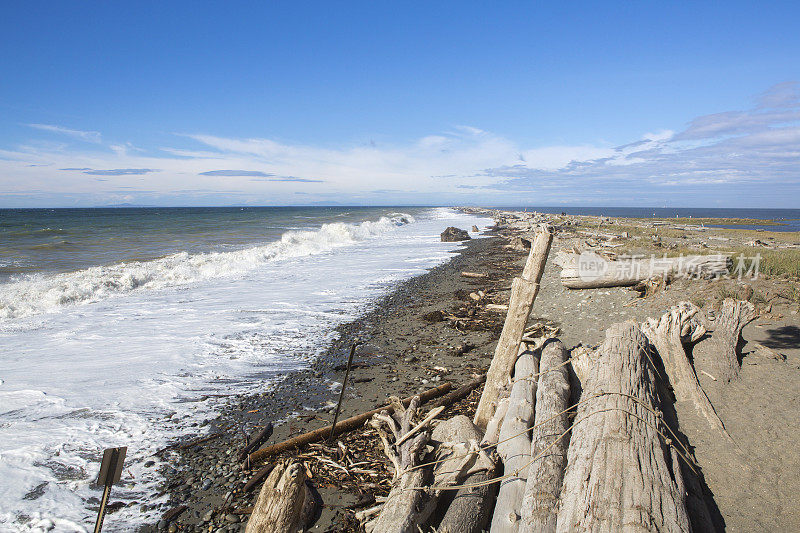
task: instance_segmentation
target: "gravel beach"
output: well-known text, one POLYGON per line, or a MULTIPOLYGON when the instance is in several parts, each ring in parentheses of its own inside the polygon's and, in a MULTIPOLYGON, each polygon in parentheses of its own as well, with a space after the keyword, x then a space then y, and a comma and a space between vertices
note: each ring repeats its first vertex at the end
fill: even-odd
MULTIPOLYGON (((500 307, 508 301, 511 279, 521 271, 527 252, 507 246, 515 229, 503 227, 485 233, 485 238, 466 241, 459 254, 425 274, 401 283, 361 318, 338 328, 338 340, 307 369, 267 384, 261 395, 228 397, 226 406, 203 434, 185 436, 177 446, 163 453, 164 494, 169 496, 165 519, 140 531, 240 531, 259 490, 242 491, 255 470, 243 466, 236 458, 249 436, 271 421, 275 427, 268 445, 331 423, 351 343, 361 341, 345 393, 340 420, 385 404, 388 395, 406 397, 449 381, 455 387, 486 371, 503 323, 504 311, 485 307, 488 302, 500 307), (461 272, 479 272, 486 277, 464 277, 461 272), (193 446, 186 443, 218 434, 193 446)), ((706 496, 718 527, 734 531, 757 530, 790 531, 799 512, 796 495, 800 493, 800 482, 792 473, 800 471, 800 455, 795 444, 800 435, 796 414, 800 411, 800 350, 798 346, 798 304, 779 296, 790 281, 762 277, 746 283, 735 280, 678 280, 646 298, 627 288, 572 290, 562 287, 552 254, 559 249, 569 250, 583 239, 572 227, 559 228, 530 321, 559 329, 558 336, 567 347, 598 345, 608 325, 630 319, 638 321, 660 316, 678 301, 692 300, 709 306, 731 294, 757 295, 759 316, 744 329, 743 338, 771 348, 779 357, 767 356, 745 342, 740 380, 725 387, 701 375, 701 382, 740 449, 733 450, 714 440, 689 406, 675 404, 682 430, 692 445, 703 472, 706 496)), ((339 481, 310 467, 313 482, 323 504, 314 531, 357 531, 354 513, 388 492, 388 478, 368 483, 343 472, 339 481)), ((340 439, 383 472, 390 472, 371 429, 340 439)), ((451 409, 469 414, 474 409, 480 389, 451 409)), ((719 230, 719 235, 736 235, 736 230, 719 230)), ((709 231, 696 238, 708 240, 709 231)))

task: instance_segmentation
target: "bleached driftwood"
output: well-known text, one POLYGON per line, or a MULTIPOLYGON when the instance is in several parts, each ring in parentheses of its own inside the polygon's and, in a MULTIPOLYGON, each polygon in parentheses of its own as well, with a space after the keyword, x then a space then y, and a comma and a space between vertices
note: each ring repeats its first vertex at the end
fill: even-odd
POLYGON ((711 337, 700 341, 694 348, 693 352, 696 363, 704 364, 712 375, 723 381, 728 382, 736 378, 741 367, 737 352, 737 347, 741 337, 741 332, 745 325, 755 318, 755 308, 752 303, 745 301, 736 301, 732 299, 725 299, 715 322, 711 337))
POLYGON ((530 533, 553 533, 556 527, 558 498, 560 493, 567 460, 568 439, 563 435, 569 428, 568 414, 565 412, 569 405, 570 392, 568 371, 565 363, 568 358, 568 351, 558 339, 547 343, 542 350, 541 355, 536 401, 534 427, 531 442, 531 456, 532 462, 528 470, 528 475, 521 508, 522 521, 519 527, 519 532, 530 533))
MULTIPOLYGON (((384 450, 394 466, 394 476, 391 489, 386 502, 375 520, 367 524, 367 530, 383 533, 415 533, 428 519, 435 506, 435 497, 423 488, 431 482, 431 470, 430 466, 415 468, 422 463, 430 436, 430 414, 420 423, 415 423, 420 398, 415 396, 406 409, 397 398, 391 397, 392 413, 387 410, 373 416, 369 424, 377 431, 384 446, 384 450), (388 430, 394 438, 390 442, 388 430)), ((430 413, 437 414, 444 408, 439 407, 430 413)))
POLYGON ((531 450, 529 427, 533 424, 538 368, 538 362, 532 351, 524 351, 517 360, 514 371, 514 381, 508 403, 508 408, 501 427, 497 451, 503 462, 503 480, 501 481, 491 525, 491 533, 516 532, 519 524, 522 500, 526 482, 531 450))
POLYGON ((301 463, 289 461, 278 464, 272 471, 263 485, 246 526, 245 533, 295 533, 309 526, 314 514, 314 498, 306 483, 307 478, 305 469, 301 463))
POLYGON ((494 476, 495 464, 490 455, 480 449, 481 432, 467 416, 459 415, 442 422, 432 431, 432 441, 438 444, 435 457, 437 461, 445 460, 434 467, 434 486, 451 485, 467 485, 457 490, 445 490, 439 493, 436 516, 433 525, 438 533, 479 533, 484 530, 490 516, 497 488, 495 483, 485 483, 494 476))
POLYGON ((482 443, 483 446, 498 444, 500 430, 508 408, 508 397, 506 393, 499 401, 493 417, 487 425, 486 431, 482 443))
POLYGON ((705 334, 706 330, 697 318, 700 309, 690 302, 682 302, 672 308, 659 319, 649 318, 642 326, 643 332, 656 349, 663 363, 677 401, 691 401, 700 415, 705 417, 711 426, 726 438, 730 437, 699 382, 693 367, 688 358, 683 346, 683 341, 692 342, 696 341, 705 334))
POLYGON ((524 268, 522 277, 513 279, 509 304, 509 308, 497 346, 487 374, 487 380, 473 422, 481 429, 485 429, 492 417, 499 401, 499 391, 510 383, 520 344, 533 304, 539 290, 539 286, 553 237, 552 229, 546 225, 537 235, 524 268))
POLYGON ((694 277, 709 279, 728 274, 729 257, 724 255, 697 255, 668 258, 629 259, 611 260, 592 252, 575 253, 559 252, 557 263, 563 267, 560 276, 561 282, 565 287, 573 289, 632 286, 656 277, 694 277))
POLYGON ((635 531, 686 532, 690 531, 679 464, 674 462, 676 457, 660 439, 658 431, 662 419, 654 412, 659 403, 653 370, 646 356, 646 340, 636 323, 629 321, 609 327, 597 358, 583 384, 583 394, 572 429, 566 470, 560 499, 556 531, 565 533, 579 531, 635 531), (666 458, 673 463, 670 468, 666 458))

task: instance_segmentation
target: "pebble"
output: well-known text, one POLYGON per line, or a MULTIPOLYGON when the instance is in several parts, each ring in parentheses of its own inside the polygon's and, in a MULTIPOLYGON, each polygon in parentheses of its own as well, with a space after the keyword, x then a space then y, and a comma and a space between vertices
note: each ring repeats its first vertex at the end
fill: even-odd
POLYGON ((213 516, 213 512, 214 511, 210 510, 203 515, 202 520, 205 522, 209 522, 212 520, 213 516))

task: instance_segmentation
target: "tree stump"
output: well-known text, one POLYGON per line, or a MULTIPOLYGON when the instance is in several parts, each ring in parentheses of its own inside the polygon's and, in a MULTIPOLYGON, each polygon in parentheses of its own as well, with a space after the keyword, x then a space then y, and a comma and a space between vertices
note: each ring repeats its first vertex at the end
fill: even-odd
POLYGON ((578 407, 568 450, 568 461, 560 498, 556 531, 564 533, 578 531, 633 531, 690 532, 679 464, 674 464, 674 455, 660 439, 658 429, 663 419, 655 408, 659 403, 653 370, 646 356, 646 340, 636 323, 629 321, 611 326, 599 351, 597 361, 583 383, 582 402, 578 407))
POLYGON ((305 469, 301 463, 289 461, 281 463, 274 468, 267 478, 259 494, 245 529, 246 533, 295 533, 299 530, 303 530, 310 525, 313 514, 314 499, 306 483, 307 478, 305 469))
MULTIPOLYGON (((435 506, 435 500, 424 487, 431 483, 431 470, 429 466, 417 468, 422 462, 430 436, 431 415, 421 422, 414 425, 420 400, 419 396, 415 396, 406 409, 397 398, 391 397, 392 413, 385 411, 373 416, 370 425, 377 431, 384 446, 384 450, 394 466, 394 477, 389 495, 378 517, 366 525, 366 529, 378 533, 416 533, 419 527, 424 526, 435 506), (391 443, 385 426, 394 438, 391 443)), ((430 413, 435 416, 444 407, 439 407, 430 413)))
POLYGON ((528 533, 553 533, 556 527, 558 501, 567 460, 568 439, 563 435, 568 431, 569 425, 568 415, 565 411, 569 406, 570 391, 568 370, 565 364, 568 358, 567 350, 559 340, 547 342, 542 351, 540 365, 540 373, 536 396, 535 420, 531 443, 531 456, 532 462, 529 467, 527 481, 522 502, 522 521, 518 531, 528 533))
POLYGON ((744 301, 736 301, 732 299, 725 299, 714 325, 714 329, 711 337, 700 342, 694 347, 695 360, 707 363, 709 372, 717 378, 725 382, 729 382, 737 377, 741 367, 737 351, 738 344, 741 338, 741 332, 745 325, 755 318, 755 308, 752 303, 744 301))
POLYGON ((705 328, 697 319, 699 308, 689 302, 682 302, 672 308, 658 320, 650 318, 642 326, 642 330, 656 349, 663 363, 677 401, 691 401, 698 413, 702 415, 716 431, 720 432, 726 439, 730 437, 699 382, 693 367, 683 347, 683 338, 688 342, 695 341, 705 334, 705 328))

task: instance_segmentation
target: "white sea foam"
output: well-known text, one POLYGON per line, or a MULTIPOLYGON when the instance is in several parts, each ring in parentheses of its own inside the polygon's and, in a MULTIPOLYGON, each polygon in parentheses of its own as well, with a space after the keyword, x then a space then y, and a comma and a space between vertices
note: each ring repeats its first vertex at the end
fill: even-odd
POLYGON ((70 304, 93 302, 116 295, 144 289, 159 289, 198 282, 215 278, 237 276, 252 270, 265 262, 322 253, 380 235, 395 228, 416 221, 410 214, 394 213, 375 221, 366 221, 356 224, 328 223, 313 231, 287 231, 278 241, 237 251, 193 254, 182 252, 152 261, 123 263, 94 267, 74 272, 52 275, 31 275, 20 280, 0 285, 0 318, 16 318, 54 310, 70 304))
MULTIPOLYGON (((397 281, 415 275, 447 259, 458 244, 439 242, 439 233, 448 225, 471 226, 485 221, 437 209, 411 224, 397 216, 355 225, 331 224, 314 231, 290 233, 271 245, 224 253, 175 256, 145 263, 117 265, 135 274, 137 268, 155 273, 134 288, 91 292, 89 297, 46 306, 30 303, 29 315, 9 317, 0 322, 0 531, 89 531, 100 491, 89 483, 97 474, 100 450, 111 446, 129 447, 122 482, 114 487, 112 499, 127 505, 106 518, 106 530, 131 531, 144 522, 155 522, 165 509, 151 506, 165 500, 155 495, 160 461, 152 455, 177 437, 202 433, 201 424, 215 413, 220 404, 214 396, 265 390, 265 380, 302 367, 327 347, 335 335, 333 328, 364 311, 369 301, 381 295, 397 281), (58 313, 42 313, 48 309, 60 309, 58 313)), ((88 270, 59 276, 74 284, 91 282, 88 270)), ((37 287, 59 287, 45 278, 11 283, 43 283, 37 287)), ((89 269, 115 281, 105 268, 89 269)))

